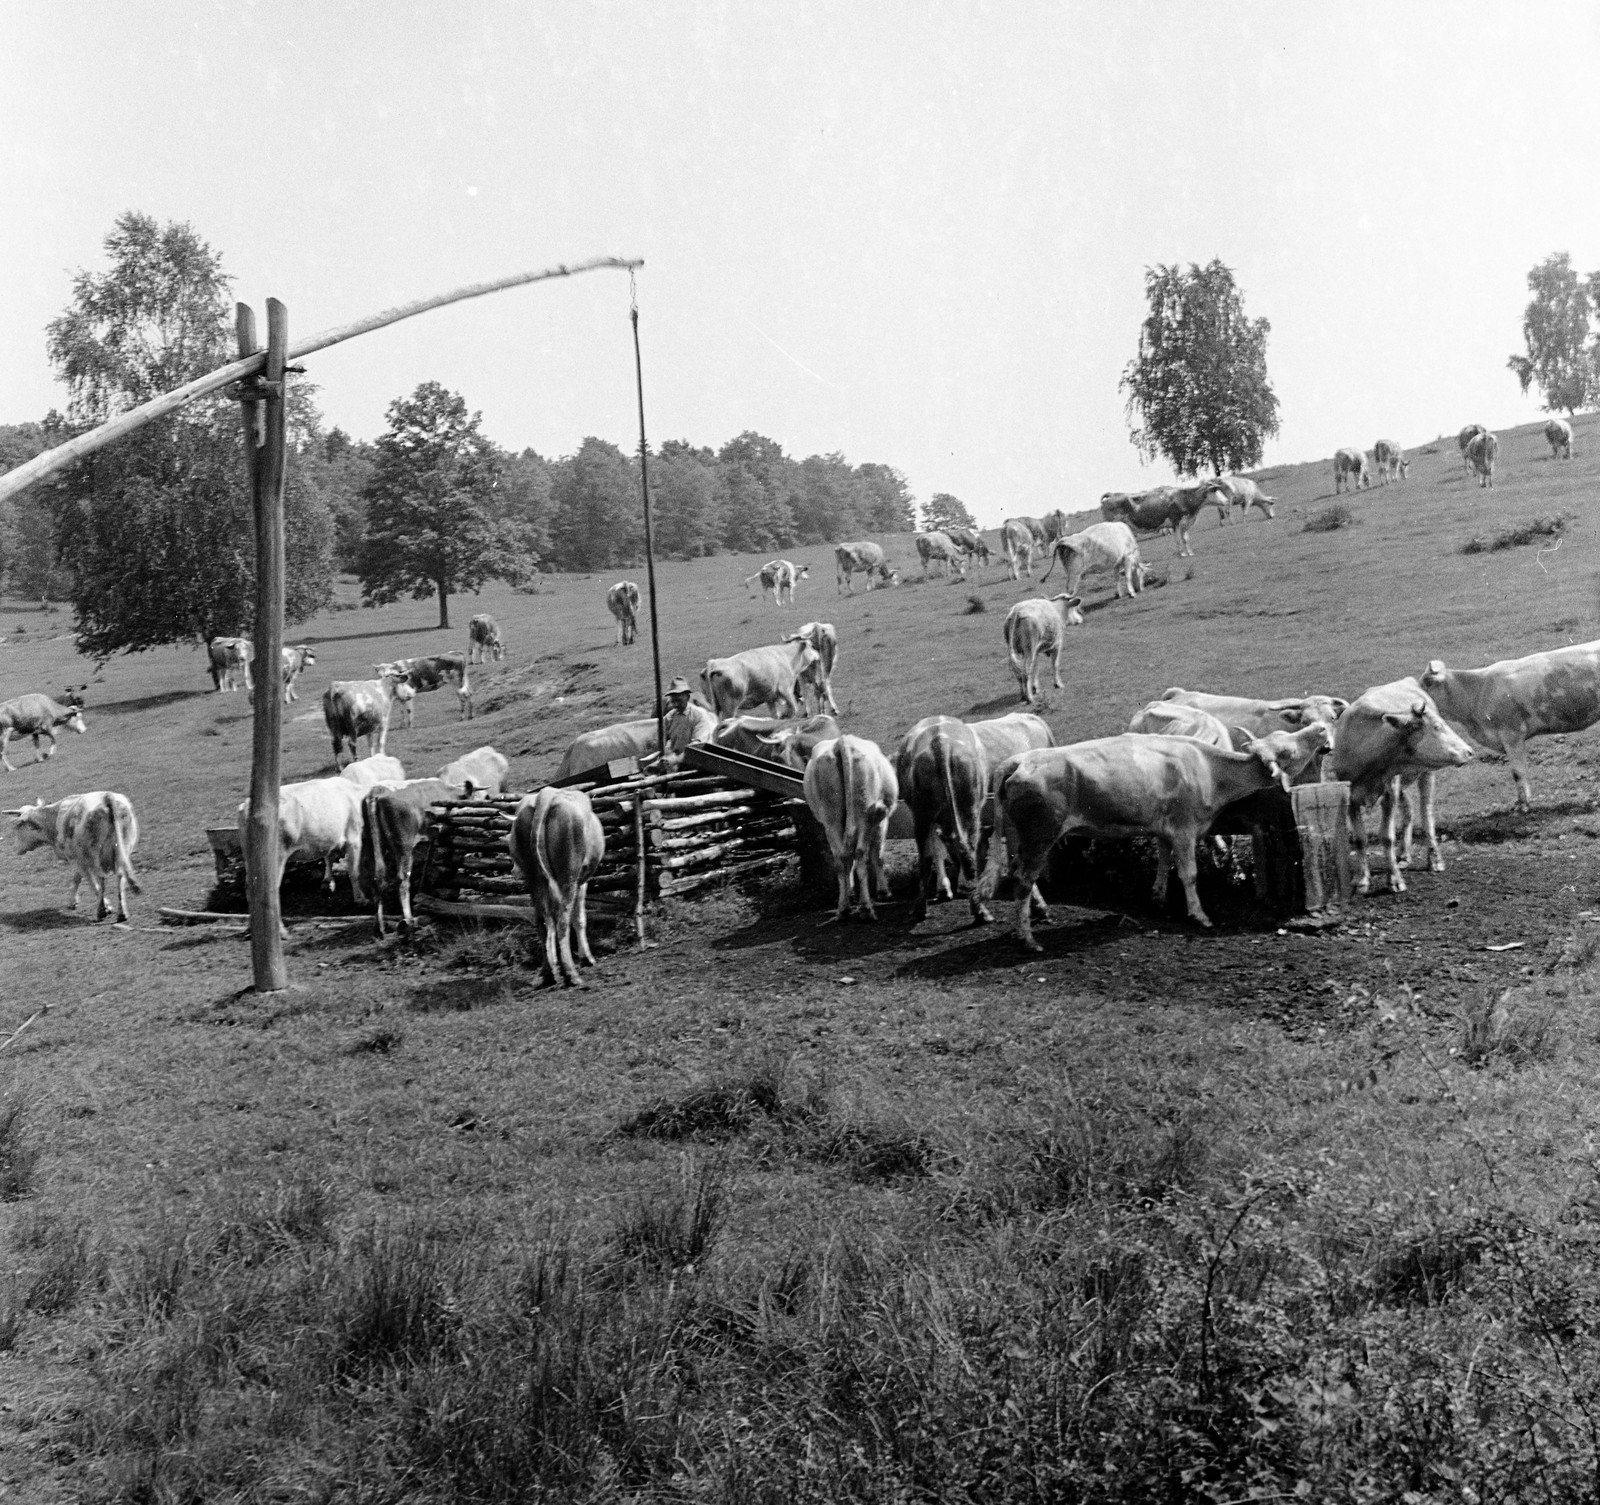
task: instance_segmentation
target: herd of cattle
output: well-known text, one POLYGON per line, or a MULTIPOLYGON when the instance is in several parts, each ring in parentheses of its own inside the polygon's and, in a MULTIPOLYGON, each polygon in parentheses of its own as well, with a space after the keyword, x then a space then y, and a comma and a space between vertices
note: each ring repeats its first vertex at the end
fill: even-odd
MULTIPOLYGON (((859 909, 876 919, 889 817, 898 803, 907 805, 918 849, 917 920, 936 896, 954 897, 951 867, 968 881, 973 918, 983 922, 1003 876, 1015 886, 1017 936, 1033 950, 1032 915, 1044 907, 1036 885, 1052 848, 1070 831, 1158 838, 1157 902, 1175 868, 1193 921, 1210 925, 1196 894, 1196 842, 1232 804, 1262 790, 1329 778, 1349 784, 1355 889, 1370 891, 1366 812, 1381 806, 1382 873, 1399 893, 1420 814, 1430 869, 1442 871, 1432 805, 1437 772, 1469 761, 1472 742, 1508 757, 1519 808, 1528 809, 1527 738, 1581 730, 1600 720, 1600 641, 1463 671, 1432 660, 1421 675, 1370 688, 1351 701, 1321 693, 1271 701, 1173 689, 1134 713, 1126 733, 1058 747, 1045 721, 1027 710, 973 724, 938 715, 917 722, 890 756, 873 741, 841 731, 831 680, 840 658, 836 627, 812 620, 773 644, 705 661, 696 691, 681 677, 668 688, 663 746, 654 717, 586 731, 565 750, 554 784, 523 800, 508 830, 509 853, 527 882, 544 934, 544 976, 578 983, 573 954, 588 962, 584 887, 604 855, 603 832, 585 793, 562 783, 620 758, 678 760, 690 744, 703 741, 783 764, 802 774, 805 800, 826 834, 838 877, 837 919, 859 909)), ((385 890, 397 889, 403 929, 411 927, 410 865, 432 804, 501 791, 507 759, 483 746, 424 780, 409 780, 386 746, 395 703, 409 721, 416 694, 453 686, 463 720, 473 717, 470 665, 503 658, 506 647, 492 616, 472 617, 467 651, 377 663, 373 680, 333 681, 322 696, 337 774, 282 786, 279 807, 280 874, 294 856, 320 859, 330 888, 335 860, 343 857, 357 901, 373 902, 382 935, 385 890)), ((1180 555, 1192 553, 1188 531, 1205 507, 1273 516, 1274 499, 1245 477, 1101 497, 1103 520, 1069 533, 1065 513, 1007 519, 1000 529, 1000 549, 1013 580, 1048 554, 1044 580, 1061 564, 1065 590, 1014 604, 1001 629, 1024 702, 1037 700, 1039 656, 1051 656, 1057 688, 1066 627, 1082 625, 1080 583, 1096 569, 1114 573, 1116 596, 1139 594, 1147 578, 1137 534, 1171 529, 1180 555)), ((139 825, 124 795, 100 791, 12 810, 21 851, 47 846, 74 866, 73 908, 87 879, 105 917, 112 879, 123 920, 139 825)), ((34 693, 0 704, 0 766, 13 738, 32 737, 37 761, 55 753, 57 728, 86 732, 82 706, 34 693)), ((924 580, 935 565, 951 580, 992 557, 981 532, 954 528, 914 534, 924 580)), ((1336 490, 1405 479, 1410 466, 1399 446, 1380 440, 1371 453, 1341 449, 1335 459, 1336 490)), ((879 545, 861 541, 836 546, 836 592, 854 594, 854 575, 888 586, 901 580, 879 545)), ((209 643, 209 668, 218 692, 253 691, 251 640, 225 636, 209 643)), ((776 558, 744 581, 787 606, 810 569, 776 558)), ((619 646, 635 641, 640 589, 623 580, 606 592, 619 646)), ((1492 486, 1496 436, 1474 424, 1457 441, 1469 471, 1492 486)), ((288 703, 316 653, 307 645, 283 648, 279 689, 288 703)), ((1571 455, 1571 426, 1555 418, 1545 428, 1554 456, 1571 455)), ((248 851, 249 800, 237 818, 248 851)))

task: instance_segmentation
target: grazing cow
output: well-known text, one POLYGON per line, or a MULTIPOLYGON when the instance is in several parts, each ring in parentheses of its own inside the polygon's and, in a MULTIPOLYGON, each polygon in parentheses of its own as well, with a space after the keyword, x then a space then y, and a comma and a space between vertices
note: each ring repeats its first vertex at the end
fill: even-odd
POLYGON ((49 845, 59 859, 74 867, 70 908, 77 910, 81 885, 87 879, 97 897, 97 921, 109 913, 106 891, 113 873, 117 881, 117 922, 127 922, 127 887, 142 893, 130 860, 140 837, 133 807, 125 795, 110 791, 94 791, 64 798, 51 804, 37 803, 4 812, 18 819, 15 829, 19 854, 49 845))
POLYGON ((1051 562, 1043 578, 1047 581, 1057 561, 1065 568, 1064 588, 1068 594, 1078 595, 1084 575, 1102 570, 1115 571, 1115 596, 1119 599, 1126 593, 1130 598, 1141 591, 1148 572, 1141 559, 1137 540, 1131 528, 1124 522, 1100 522, 1092 525, 1080 532, 1058 538, 1053 545, 1051 562))
POLYGON ((1392 482, 1406 479, 1409 474, 1409 462, 1399 444, 1392 440, 1380 439, 1374 443, 1373 460, 1379 484, 1386 486, 1392 482))
POLYGON ((1217 507, 1220 520, 1225 524, 1231 522, 1232 509, 1238 507, 1242 518, 1247 518, 1251 508, 1260 509, 1268 520, 1273 520, 1276 498, 1266 495, 1255 481, 1245 476, 1231 475, 1201 483, 1202 505, 1208 503, 1217 507))
POLYGON ((1020 516, 1012 520, 1028 528, 1036 548, 1045 549, 1065 532, 1065 513, 1058 509, 1040 517, 1020 516))
POLYGON ((66 726, 81 735, 87 732, 80 706, 61 705, 43 693, 29 693, 0 704, 0 765, 8 772, 16 771, 9 761, 7 749, 12 738, 31 737, 34 749, 34 762, 46 761, 55 753, 57 744, 56 727, 66 726), (40 737, 48 738, 49 746, 41 755, 40 737))
POLYGON ((935 561, 943 563, 946 581, 952 580, 952 566, 963 581, 966 575, 967 554, 943 531, 918 532, 912 537, 922 564, 922 577, 924 581, 928 578, 929 563, 935 561))
POLYGON ((1371 473, 1365 453, 1358 448, 1345 447, 1337 450, 1334 459, 1335 495, 1346 490, 1369 489, 1371 484, 1371 473))
POLYGON ((889 565, 883 548, 871 542, 841 543, 835 547, 836 569, 836 594, 847 592, 853 595, 853 575, 858 572, 866 574, 868 590, 876 588, 874 581, 879 585, 898 585, 900 578, 898 572, 889 565))
POLYGON ((391 785, 380 785, 365 791, 362 802, 362 827, 359 882, 353 875, 352 886, 359 899, 371 899, 375 905, 375 928, 379 938, 385 937, 384 894, 391 883, 398 889, 402 933, 410 933, 414 927, 410 893, 414 856, 423 833, 428 810, 434 804, 456 800, 459 790, 441 779, 423 779, 391 785))
POLYGON ((336 767, 347 742, 352 761, 357 757, 357 740, 362 737, 367 738, 367 753, 384 753, 396 684, 401 681, 396 666, 385 666, 376 680, 332 682, 324 691, 323 706, 325 721, 332 740, 336 767))
POLYGON ((1498 438, 1491 432, 1485 430, 1476 435, 1467 445, 1466 458, 1470 469, 1478 478, 1480 487, 1494 488, 1493 474, 1498 452, 1498 438))
POLYGON ((818 659, 801 672, 797 682, 800 690, 812 703, 815 714, 821 714, 824 704, 833 715, 840 714, 831 691, 831 676, 838 657, 838 638, 833 624, 824 622, 810 622, 785 638, 784 642, 806 642, 815 650, 818 659))
POLYGON ((562 977, 571 985, 585 987, 573 961, 573 941, 582 960, 591 966, 596 965, 586 934, 586 888, 605 855, 604 832, 587 795, 583 791, 545 787, 519 803, 507 841, 511 857, 526 883, 543 936, 543 980, 547 986, 555 986, 558 958, 562 977))
POLYGON ((381 677, 390 675, 409 686, 414 693, 432 692, 448 684, 455 686, 462 719, 473 719, 472 693, 466 656, 460 653, 443 654, 399 659, 390 664, 375 664, 374 669, 381 677))
POLYGON ((1101 496, 1100 506, 1104 520, 1124 522, 1137 532, 1157 533, 1171 527, 1178 539, 1178 556, 1192 556, 1194 551, 1189 536, 1195 520, 1206 505, 1214 505, 1207 500, 1208 487, 1201 482, 1183 487, 1161 486, 1140 494, 1108 493, 1101 496))
POLYGON ((629 646, 637 639, 637 616, 641 599, 639 586, 633 581, 621 581, 612 586, 607 593, 607 607, 617 622, 617 646, 629 646))
POLYGON ((469 621, 469 647, 466 661, 481 663, 490 658, 497 662, 503 659, 504 647, 499 626, 491 614, 477 613, 469 621))
POLYGON ((1036 598, 1020 601, 1012 607, 1003 624, 1003 636, 1007 646, 1012 667, 1021 688, 1021 699, 1030 703, 1038 699, 1037 662, 1040 653, 1049 653, 1053 663, 1055 688, 1062 688, 1058 659, 1064 645, 1066 627, 1083 625, 1081 598, 1063 593, 1048 599, 1036 598))
POLYGON ((490 745, 484 745, 446 765, 438 771, 436 777, 448 784, 459 794, 467 798, 501 794, 509 766, 508 760, 490 745))
POLYGON ((795 585, 798 579, 809 579, 809 565, 795 566, 792 562, 782 559, 776 559, 769 562, 753 575, 744 579, 747 587, 758 581, 763 598, 770 590, 775 607, 784 605, 784 591, 788 593, 788 604, 793 604, 795 585))
POLYGON ((798 720, 740 715, 720 723, 710 739, 713 745, 786 766, 802 773, 818 744, 839 737, 840 729, 833 716, 818 714, 798 720))
POLYGON ((1343 699, 1318 694, 1267 701, 1253 698, 1217 695, 1174 687, 1163 692, 1161 700, 1207 711, 1228 727, 1239 726, 1258 738, 1279 731, 1294 733, 1316 722, 1334 727, 1349 704, 1343 699))
POLYGON ((301 645, 296 647, 285 646, 281 649, 282 659, 283 693, 285 703, 297 702, 299 698, 295 683, 306 668, 314 666, 317 661, 311 645, 301 645))
MULTIPOLYGON (((279 861, 274 887, 281 887, 283 875, 291 858, 298 855, 324 860, 324 884, 329 893, 334 889, 333 866, 336 858, 345 857, 355 898, 362 898, 361 882, 362 804, 366 787, 342 776, 286 784, 279 789, 278 813, 279 861)), ((247 797, 237 808, 241 847, 248 863, 250 839, 249 821, 251 802, 247 797)), ((280 933, 287 934, 280 921, 280 933)))
POLYGON ((1468 452, 1470 444, 1478 435, 1487 432, 1483 425, 1471 424, 1463 428, 1458 435, 1458 448, 1461 453, 1468 475, 1473 473, 1473 464, 1468 452))
POLYGON ((748 650, 728 657, 709 659, 700 676, 705 696, 722 721, 744 710, 772 704, 779 715, 798 716, 804 711, 798 682, 821 657, 809 642, 791 640, 775 645, 748 650))
POLYGON ((1568 420, 1553 416, 1544 426, 1544 434, 1551 449, 1552 459, 1561 458, 1571 459, 1573 433, 1571 424, 1568 420))
POLYGON ((895 770, 876 742, 846 734, 817 745, 806 768, 803 787, 806 803, 825 831, 838 877, 839 895, 834 918, 844 920, 851 911, 853 890, 858 892, 870 920, 878 920, 872 897, 875 886, 881 899, 889 897, 883 862, 888 817, 899 799, 895 770))
POLYGON ((1020 578, 1019 567, 1032 579, 1032 561, 1035 544, 1035 539, 1026 519, 1008 519, 1001 526, 1001 545, 1013 580, 1020 578))
POLYGON ((990 562, 991 554, 988 544, 979 530, 964 527, 946 530, 953 543, 967 555, 986 565, 990 562))
POLYGON ((1510 763, 1519 811, 1530 809, 1526 740, 1530 737, 1582 731, 1600 720, 1600 641, 1592 641, 1469 670, 1449 670, 1441 660, 1431 660, 1419 681, 1445 720, 1477 745, 1505 755, 1510 763))
MULTIPOLYGON (((1020 898, 1016 923, 1018 937, 1029 950, 1042 950, 1031 932, 1032 891, 1056 842, 1069 831, 1083 828, 1097 835, 1122 836, 1147 832, 1158 838, 1158 865, 1153 899, 1163 902, 1170 870, 1176 866, 1191 918, 1208 929, 1211 923, 1200 905, 1195 887, 1195 840, 1227 805, 1289 779, 1265 743, 1252 741, 1245 753, 1215 748, 1188 737, 1125 734, 1018 754, 1003 764, 996 780, 996 831, 1004 840, 1020 898)), ((991 894, 998 874, 998 844, 994 845, 981 892, 991 894)))
POLYGON ((236 691, 242 687, 248 691, 253 689, 251 666, 253 659, 253 645, 247 636, 213 638, 207 645, 209 670, 217 691, 223 693, 236 691))
POLYGON ((365 791, 379 784, 405 782, 406 776, 401 760, 388 755, 374 754, 347 764, 338 774, 365 791))
MULTIPOLYGON (((953 853, 959 870, 975 885, 977 881, 983 807, 988 791, 988 762, 983 743, 966 723, 943 716, 931 716, 909 729, 897 752, 895 768, 899 796, 911 809, 919 857, 919 885, 913 912, 914 923, 924 919, 932 897, 954 898, 946 862, 953 853)), ((993 919, 975 892, 969 899, 975 924, 993 919)))
POLYGON ((1471 747, 1451 729, 1416 679, 1408 678, 1368 690, 1352 704, 1338 722, 1332 777, 1350 784, 1350 827, 1354 857, 1360 868, 1355 890, 1367 894, 1372 880, 1366 849, 1366 809, 1381 798, 1384 858, 1392 892, 1403 892, 1406 886, 1399 867, 1411 865, 1413 812, 1410 788, 1419 784, 1422 817, 1432 871, 1443 871, 1434 819, 1435 776, 1438 769, 1461 766, 1473 758, 1471 747), (1405 804, 1405 828, 1400 861, 1396 861, 1395 807, 1405 804))

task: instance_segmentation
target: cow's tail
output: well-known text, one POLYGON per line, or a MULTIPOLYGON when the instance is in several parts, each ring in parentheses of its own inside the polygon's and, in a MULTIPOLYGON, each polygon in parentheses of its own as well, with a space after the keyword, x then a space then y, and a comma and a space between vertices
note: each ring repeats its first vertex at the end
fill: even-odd
POLYGON ((932 740, 933 755, 951 815, 952 836, 963 871, 974 872, 976 861, 976 833, 970 840, 962 822, 960 805, 954 784, 948 739, 942 731, 936 731, 932 740))
POLYGON ((993 818, 994 823, 988 849, 988 862, 974 885, 974 896, 984 900, 994 898, 1001 877, 1002 851, 1009 857, 1014 845, 1008 838, 1005 808, 1005 790, 1011 770, 1007 770, 995 782, 992 792, 994 813, 993 818))
MULTIPOLYGON (((113 801, 111 812, 112 835, 116 868, 120 875, 136 893, 142 893, 142 888, 135 875, 124 829, 124 816, 122 807, 113 801)), ((132 819, 131 806, 127 818, 132 819)))
POLYGON ((548 859, 546 834, 549 820, 557 807, 553 799, 534 821, 534 849, 536 873, 527 875, 530 887, 535 883, 542 883, 546 889, 547 901, 554 912, 559 913, 562 901, 561 889, 551 873, 548 859))
POLYGON ((362 849, 359 860, 351 864, 353 896, 360 902, 365 902, 368 897, 379 901, 387 886, 387 873, 376 801, 380 790, 371 789, 363 796, 361 813, 362 849), (361 887, 370 887, 370 894, 364 894, 357 890, 361 887))

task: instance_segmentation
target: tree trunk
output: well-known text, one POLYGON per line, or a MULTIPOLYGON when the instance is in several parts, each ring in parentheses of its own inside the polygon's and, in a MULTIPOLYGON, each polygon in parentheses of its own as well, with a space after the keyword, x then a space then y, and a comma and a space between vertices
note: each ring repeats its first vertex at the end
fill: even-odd
POLYGON ((439 601, 439 627, 446 630, 450 628, 448 605, 448 589, 446 583, 441 581, 436 581, 439 601))

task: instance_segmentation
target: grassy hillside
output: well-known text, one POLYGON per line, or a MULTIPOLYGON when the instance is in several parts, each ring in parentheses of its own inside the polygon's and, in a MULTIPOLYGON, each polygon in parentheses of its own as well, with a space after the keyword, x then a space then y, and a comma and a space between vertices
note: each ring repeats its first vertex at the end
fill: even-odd
MULTIPOLYGON (((3 781, 7 805, 103 786, 127 792, 143 824, 132 930, 65 914, 66 870, 40 856, 0 855, 1 1038, 51 1003, 0 1058, 0 1213, 9 1283, 0 1283, 1 1444, 21 1499, 404 1499, 553 1499, 1238 1498, 1310 1485, 1313 1498, 1584 1498, 1600 1459, 1586 1424, 1595 1396, 1594 1155, 1585 1138, 1594 1069, 1595 734, 1534 744, 1532 816, 1514 816, 1507 767, 1486 759, 1441 782, 1447 872, 1360 904, 1343 933, 1314 939, 1247 923, 1202 936, 1171 915, 1057 909, 1034 959, 947 905, 914 930, 902 903, 878 926, 827 927, 780 882, 659 910, 648 952, 611 937, 587 995, 535 990, 524 936, 450 929, 382 946, 342 918, 295 926, 289 995, 253 1000, 240 939, 158 927, 155 907, 203 903, 212 883, 204 826, 228 822, 247 781, 250 727, 244 697, 213 695, 199 651, 169 650, 112 662, 87 694, 89 734, 3 781)), ((1505 433, 1493 492, 1466 477, 1452 439, 1413 448, 1410 480, 1348 498, 1350 527, 1306 530, 1334 502, 1331 461, 1263 473, 1278 519, 1196 526, 1192 561, 1158 538, 1145 551, 1167 583, 1125 603, 1097 579, 1045 712, 1063 739, 1109 734, 1169 685, 1253 693, 1355 692, 1442 659, 1464 666, 1600 636, 1600 545, 1587 503, 1600 466, 1600 420, 1581 419, 1572 462, 1553 462, 1536 428, 1505 433), (1560 541, 1463 554, 1465 543, 1565 515, 1560 541)), ((650 643, 614 648, 605 576, 457 601, 460 631, 438 633, 434 602, 330 612, 303 630, 319 654, 284 734, 287 778, 327 771, 320 687, 392 656, 461 647, 474 608, 497 614, 510 652, 478 677, 479 719, 458 725, 451 693, 428 696, 390 748, 423 774, 482 740, 502 749, 519 784, 546 777, 577 730, 649 710, 650 643)), ((830 550, 814 549, 793 610, 746 598, 755 556, 661 566, 663 673, 824 618, 840 630, 836 691, 849 728, 889 744, 924 714, 997 715, 1017 701, 999 630, 1009 603, 1037 588, 1003 571, 836 598, 830 550)), ((66 615, 0 604, 0 697, 82 681, 66 615)), ((909 539, 880 540, 914 577, 909 539)))

